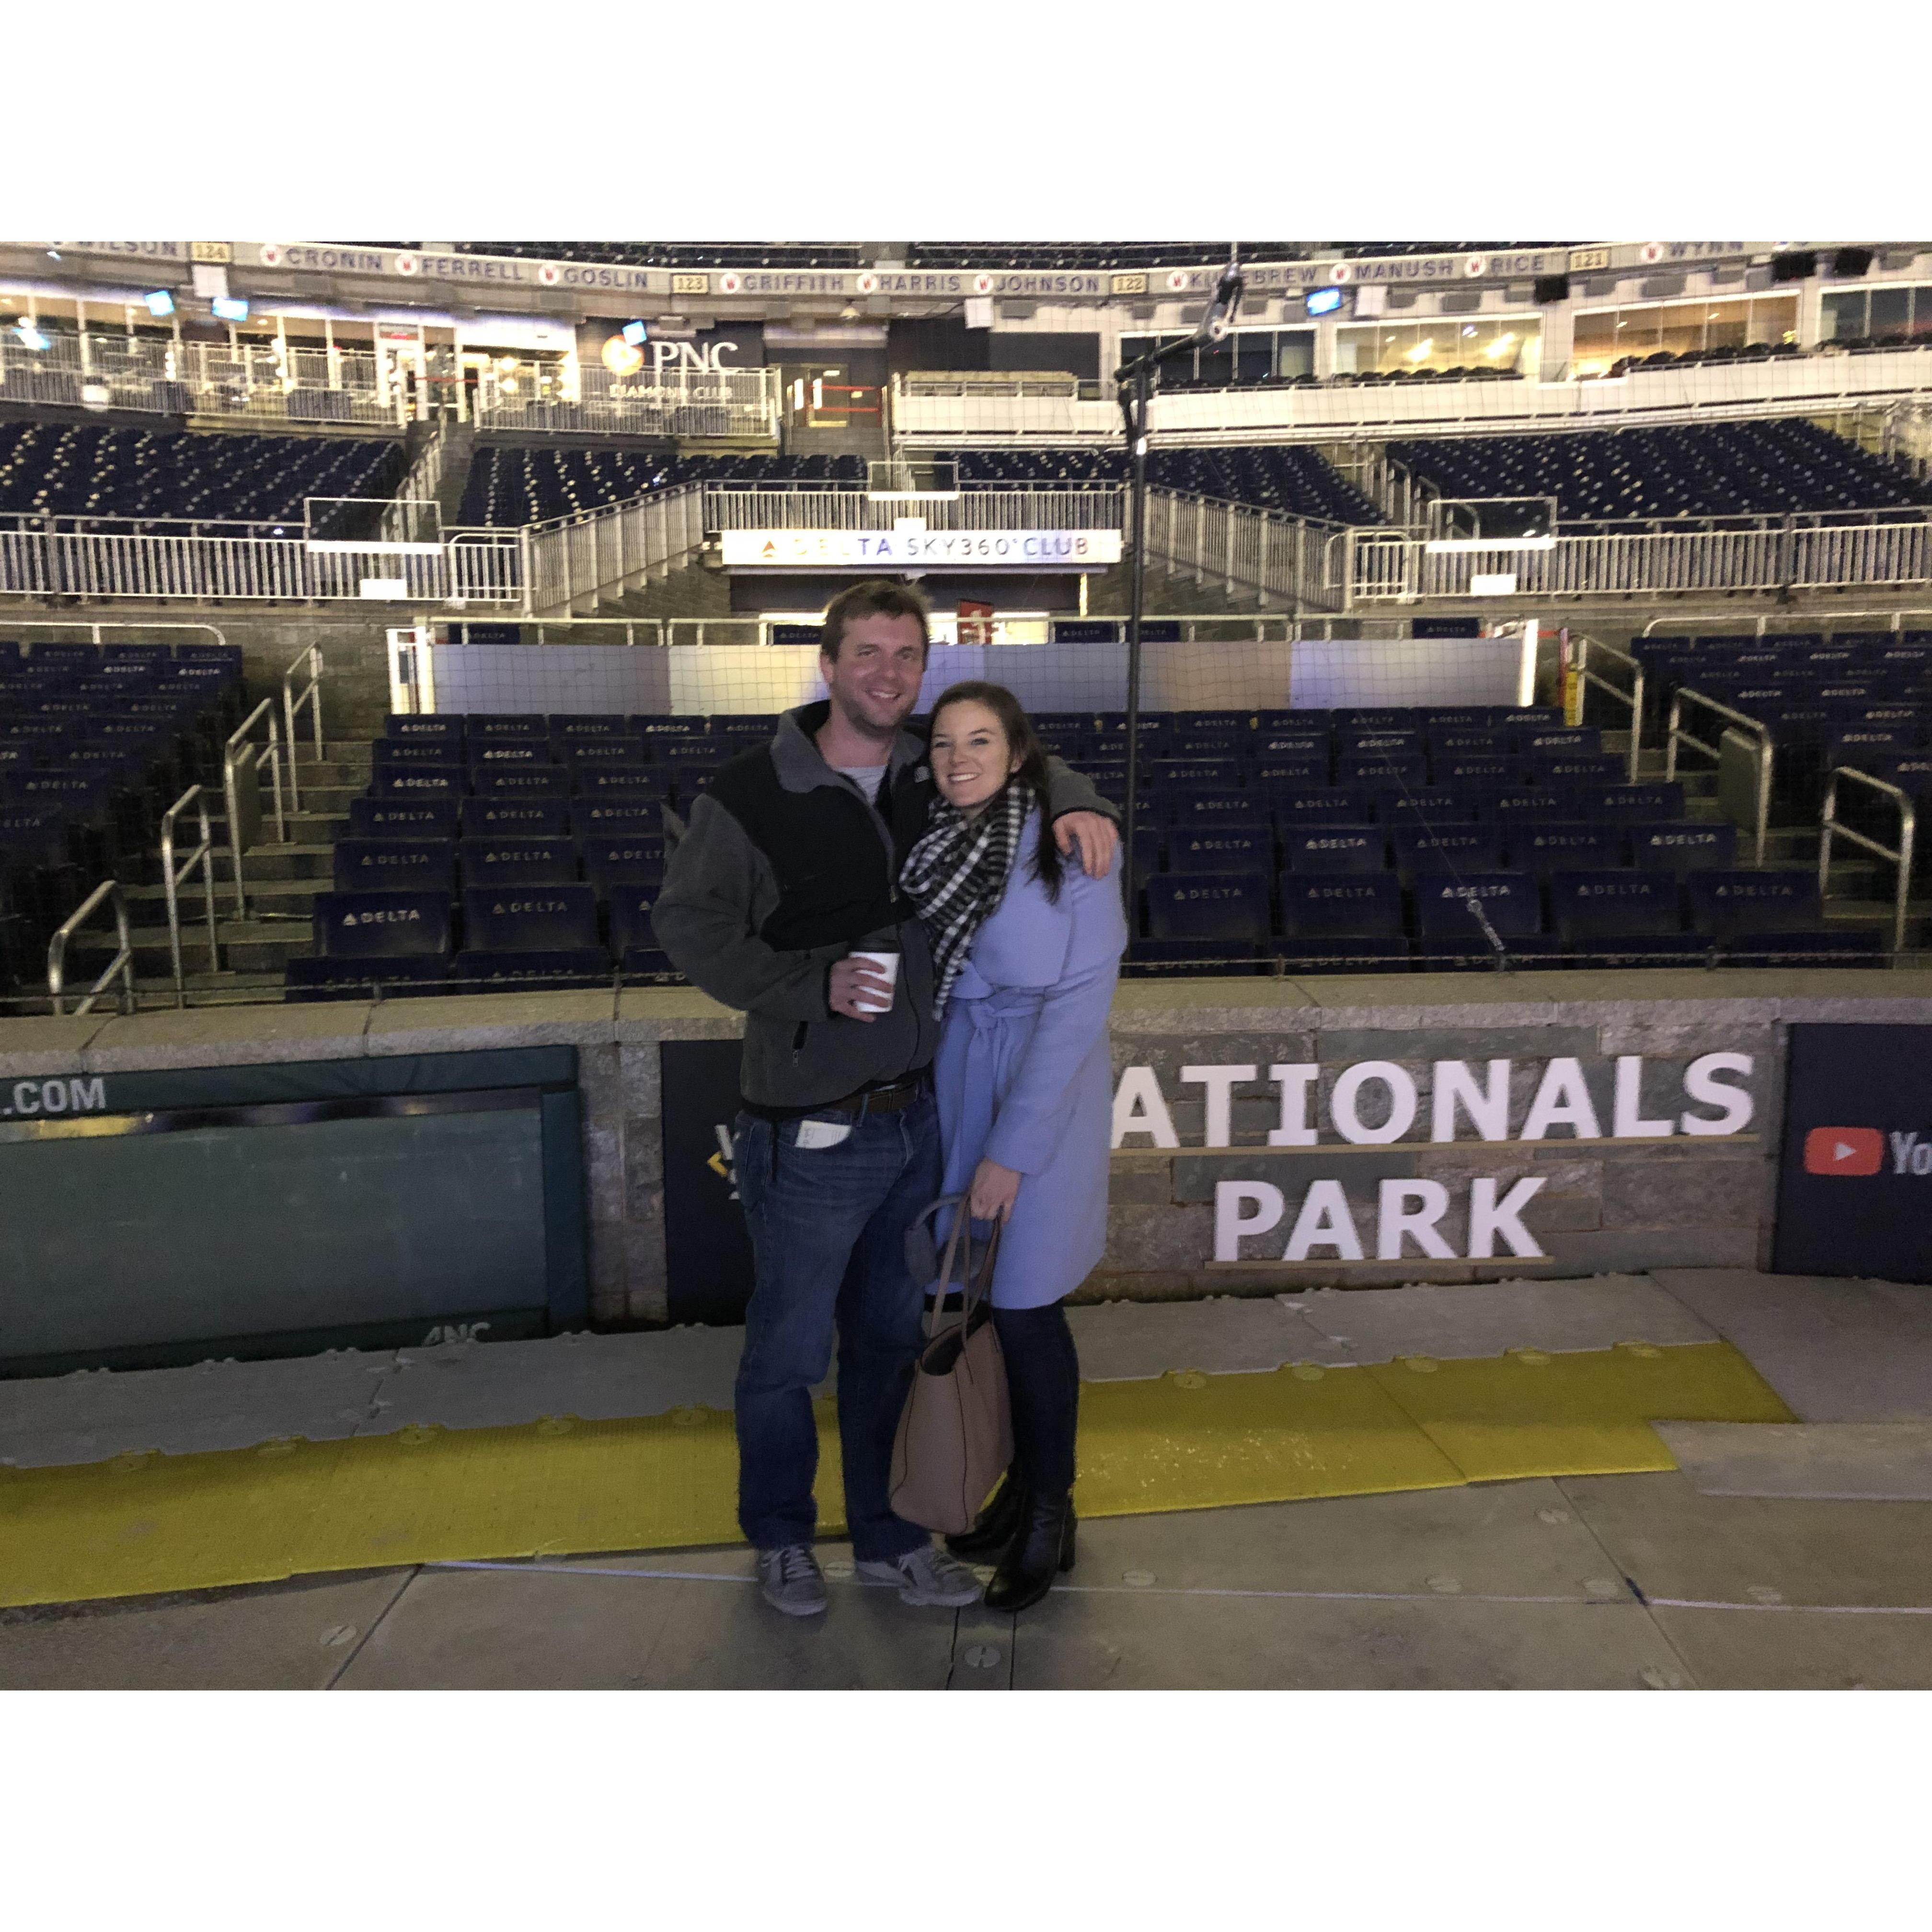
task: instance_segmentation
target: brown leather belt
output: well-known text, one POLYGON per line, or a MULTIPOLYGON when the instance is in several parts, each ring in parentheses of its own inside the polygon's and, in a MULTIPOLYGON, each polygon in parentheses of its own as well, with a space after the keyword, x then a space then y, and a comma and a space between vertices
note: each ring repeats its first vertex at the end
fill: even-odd
POLYGON ((914 1102, 929 1088, 932 1081, 931 1070, 928 1067, 891 1084, 862 1090, 827 1105, 827 1110, 852 1113, 889 1114, 901 1111, 914 1102))

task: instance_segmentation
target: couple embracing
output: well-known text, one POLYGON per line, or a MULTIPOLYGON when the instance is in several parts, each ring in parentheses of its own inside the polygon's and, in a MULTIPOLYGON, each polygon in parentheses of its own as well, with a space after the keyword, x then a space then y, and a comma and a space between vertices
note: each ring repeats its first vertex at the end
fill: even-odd
POLYGON ((1085 780, 1044 753, 1016 700, 998 685, 956 683, 934 700, 928 742, 901 728, 916 706, 930 642, 926 602, 910 586, 880 579, 852 586, 826 610, 819 664, 829 698, 785 714, 771 743, 733 760, 694 804, 652 916, 659 944, 694 985, 746 1015, 734 1163, 756 1264, 735 1396, 741 1529, 755 1548, 766 1600, 794 1616, 822 1612, 827 1594, 813 1550, 818 1439, 809 1393, 838 1357, 837 1403, 848 1523, 858 1574, 915 1604, 964 1606, 982 1592, 960 1556, 995 1561, 988 1606, 1015 1610, 1038 1600, 1074 1558, 1072 1490, 1078 1366, 1062 1303, 1104 1250, 1111 1091, 1107 1017, 1126 932, 1114 864, 1117 815, 1085 780), (907 1234, 938 1198, 962 1194, 975 1220, 1004 1222, 990 1298, 1010 1382, 1015 1463, 972 1529, 935 1549, 925 1530, 894 1515, 888 1498, 892 1445, 922 1336, 927 1290, 908 1257, 907 1234))

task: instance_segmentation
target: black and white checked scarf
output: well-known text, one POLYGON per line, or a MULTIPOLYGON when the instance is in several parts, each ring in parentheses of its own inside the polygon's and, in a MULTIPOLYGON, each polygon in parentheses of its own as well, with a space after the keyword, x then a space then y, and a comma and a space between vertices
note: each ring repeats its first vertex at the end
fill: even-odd
POLYGON ((947 998, 966 960, 970 943, 980 926, 997 908, 1004 894, 1031 800, 1028 789, 1009 782, 1004 791, 971 821, 944 798, 934 802, 929 828, 908 854, 900 880, 928 927, 934 970, 936 1016, 943 1014, 947 998))

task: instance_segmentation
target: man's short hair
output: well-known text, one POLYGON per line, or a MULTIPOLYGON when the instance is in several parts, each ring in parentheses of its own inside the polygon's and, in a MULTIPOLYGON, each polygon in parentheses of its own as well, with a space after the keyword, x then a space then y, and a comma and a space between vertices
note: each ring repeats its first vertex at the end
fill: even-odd
POLYGON ((854 620, 877 614, 913 616, 919 622, 923 650, 930 650, 929 605, 922 595, 910 585, 886 579, 872 579, 856 583, 841 592, 827 605, 822 620, 821 650, 826 656, 836 662, 846 627, 854 620))

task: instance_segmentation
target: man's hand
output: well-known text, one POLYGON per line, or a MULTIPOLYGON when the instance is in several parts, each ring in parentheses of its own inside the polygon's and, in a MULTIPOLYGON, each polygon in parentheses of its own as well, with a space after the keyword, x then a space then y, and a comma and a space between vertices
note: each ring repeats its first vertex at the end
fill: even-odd
POLYGON ((881 1016, 876 1011, 861 1010, 860 1001, 868 1002, 880 1008, 889 1007, 893 996, 893 981, 872 961, 849 956, 832 964, 828 980, 828 1004, 832 1013, 870 1023, 881 1016))
POLYGON ((1077 844, 1082 866, 1089 876, 1096 880, 1106 878, 1111 872, 1119 846, 1119 835, 1113 820, 1102 814, 1078 810, 1062 815, 1054 821, 1054 835, 1060 853, 1068 855, 1077 844))
POLYGON ((972 1218, 982 1220, 1009 1221, 1022 1176, 1019 1172, 988 1159, 982 1159, 976 1166, 968 1193, 968 1210, 972 1218))

